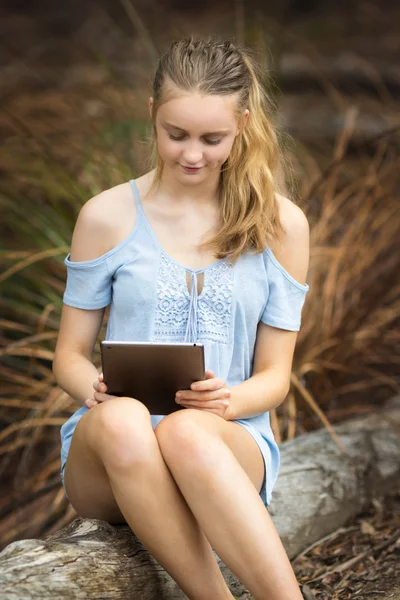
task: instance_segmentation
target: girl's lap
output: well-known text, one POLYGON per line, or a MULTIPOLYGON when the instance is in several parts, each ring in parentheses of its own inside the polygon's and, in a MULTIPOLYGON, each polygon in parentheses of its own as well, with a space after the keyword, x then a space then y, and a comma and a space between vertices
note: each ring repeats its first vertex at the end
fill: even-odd
MULTIPOLYGON (((96 517, 91 513, 91 518, 102 518, 109 521, 115 521, 115 516, 118 512, 118 519, 122 518, 111 491, 105 470, 98 459, 93 459, 93 451, 88 444, 89 435, 86 427, 98 420, 93 418, 101 413, 108 419, 111 413, 110 406, 101 408, 101 404, 91 409, 84 406, 75 412, 61 428, 61 439, 62 443, 61 454, 61 480, 68 498, 79 498, 71 504, 82 504, 90 506, 93 514, 93 507, 99 497, 103 499, 97 509, 102 513, 108 514, 112 518, 96 517), (73 484, 77 484, 78 489, 72 488, 73 484), (94 411, 100 409, 96 416, 94 411), (69 469, 73 474, 68 473, 69 469)), ((260 461, 260 452, 262 459, 262 467, 258 468, 258 475, 250 474, 255 486, 259 487, 260 477, 260 468, 263 470, 263 479, 259 495, 267 508, 266 491, 266 479, 265 456, 260 444, 259 433, 251 424, 240 420, 236 422, 223 422, 231 425, 235 424, 235 436, 242 439, 241 456, 235 456, 246 471, 246 457, 243 453, 243 440, 248 445, 248 440, 252 437, 251 447, 252 456, 256 461, 260 461), (241 425, 239 432, 236 425, 241 425), (253 452, 257 446, 256 456, 253 452), (248 434, 243 436, 245 429, 248 434)), ((124 403, 123 414, 123 422, 127 422, 126 412, 129 406, 135 413, 138 403, 150 419, 153 431, 161 421, 165 419, 166 415, 150 415, 145 407, 135 399, 125 399, 119 398, 119 404, 122 400, 129 401, 124 403)), ((174 414, 190 411, 194 413, 217 417, 211 413, 194 409, 185 409, 174 414)), ((208 422, 208 419, 196 419, 197 422, 208 422)), ((113 416, 120 411, 112 410, 113 416)), ((135 418, 127 421, 136 422, 135 418)), ((83 517, 82 512, 77 510, 83 517)), ((235 452, 235 448, 230 448, 235 452)))

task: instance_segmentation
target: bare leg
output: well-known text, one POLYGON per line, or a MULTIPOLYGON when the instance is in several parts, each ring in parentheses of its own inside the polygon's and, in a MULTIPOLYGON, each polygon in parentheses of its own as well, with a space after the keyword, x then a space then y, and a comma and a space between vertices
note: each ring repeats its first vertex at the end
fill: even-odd
POLYGON ((168 572, 191 600, 232 600, 232 596, 226 584, 208 541, 189 508, 164 461, 155 435, 153 431, 148 411, 136 399, 120 398, 104 403, 92 409, 96 435, 92 437, 95 444, 95 449, 103 464, 115 499, 122 514, 137 536, 156 559, 168 572))
MULTIPOLYGON (((261 499, 258 492, 226 442, 232 435, 232 444, 238 448, 246 442, 243 437, 249 434, 244 431, 239 433, 235 428, 240 427, 204 411, 196 411, 197 415, 190 416, 187 410, 186 419, 184 414, 169 415, 156 427, 156 434, 165 460, 184 497, 212 546, 222 560, 258 600, 302 600, 302 596, 288 557, 270 516, 261 499)), ((249 436, 249 453, 254 449, 253 441, 249 436)))

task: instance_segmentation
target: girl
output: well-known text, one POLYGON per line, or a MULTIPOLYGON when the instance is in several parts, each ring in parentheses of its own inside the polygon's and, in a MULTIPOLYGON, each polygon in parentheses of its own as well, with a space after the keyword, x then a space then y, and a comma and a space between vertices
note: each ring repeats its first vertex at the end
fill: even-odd
POLYGON ((305 282, 309 260, 309 226, 302 209, 278 191, 281 156, 256 63, 247 51, 216 39, 196 41, 192 38, 174 42, 158 63, 149 104, 154 133, 152 153, 153 169, 140 177, 107 190, 90 199, 81 209, 73 234, 70 254, 65 258, 68 274, 54 364, 56 382, 82 406, 61 427, 61 477, 70 502, 80 516, 127 524, 191 600, 215 600, 232 598, 213 554, 213 550, 258 600, 299 600, 302 596, 289 560, 267 510, 279 469, 279 452, 270 426, 269 411, 283 402, 289 389, 293 355, 308 286, 305 282), (183 409, 168 415, 151 415, 139 398, 111 397, 91 359, 105 307, 111 304, 106 339, 148 341, 197 341, 205 344, 206 380, 175 396, 183 409))

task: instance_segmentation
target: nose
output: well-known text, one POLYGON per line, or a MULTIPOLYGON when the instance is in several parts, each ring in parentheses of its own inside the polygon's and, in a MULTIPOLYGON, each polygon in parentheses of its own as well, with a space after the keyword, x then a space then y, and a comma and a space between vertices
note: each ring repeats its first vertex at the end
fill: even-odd
POLYGON ((200 147, 195 143, 190 143, 185 146, 183 157, 184 163, 188 166, 195 166, 201 162, 202 156, 202 151, 200 147))

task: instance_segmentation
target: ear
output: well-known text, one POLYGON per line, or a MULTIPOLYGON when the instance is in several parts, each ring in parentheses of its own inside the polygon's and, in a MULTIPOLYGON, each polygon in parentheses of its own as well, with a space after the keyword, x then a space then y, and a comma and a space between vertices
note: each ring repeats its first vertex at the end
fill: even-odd
POLYGON ((242 133, 247 123, 249 115, 249 111, 247 108, 244 113, 237 131, 236 136, 242 133))

